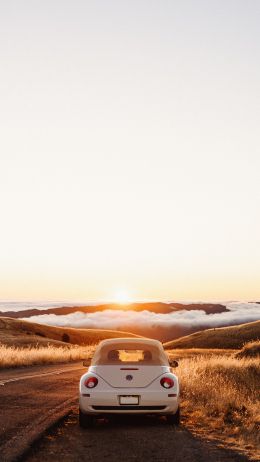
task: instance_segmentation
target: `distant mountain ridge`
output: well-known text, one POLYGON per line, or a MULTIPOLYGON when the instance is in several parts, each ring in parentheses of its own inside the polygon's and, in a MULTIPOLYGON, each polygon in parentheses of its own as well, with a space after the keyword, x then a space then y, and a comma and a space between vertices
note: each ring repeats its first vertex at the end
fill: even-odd
POLYGON ((124 304, 107 304, 79 306, 66 306, 43 309, 34 308, 18 311, 14 311, 0 312, 0 317, 20 318, 24 318, 46 314, 65 315, 77 312, 89 313, 93 313, 108 310, 141 311, 147 310, 155 313, 166 314, 182 310, 203 310, 207 314, 221 313, 229 311, 224 304, 210 303, 192 303, 188 304, 178 303, 150 302, 140 302, 123 305, 124 304))

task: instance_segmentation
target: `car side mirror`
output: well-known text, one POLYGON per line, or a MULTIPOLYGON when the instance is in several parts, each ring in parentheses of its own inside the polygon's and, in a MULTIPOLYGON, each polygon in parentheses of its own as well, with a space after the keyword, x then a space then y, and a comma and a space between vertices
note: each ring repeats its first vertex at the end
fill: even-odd
POLYGON ((179 364, 178 361, 174 360, 170 360, 169 362, 171 367, 175 368, 178 367, 179 364))
POLYGON ((85 367, 89 367, 91 364, 91 358, 87 358, 87 359, 83 361, 83 366, 85 367))

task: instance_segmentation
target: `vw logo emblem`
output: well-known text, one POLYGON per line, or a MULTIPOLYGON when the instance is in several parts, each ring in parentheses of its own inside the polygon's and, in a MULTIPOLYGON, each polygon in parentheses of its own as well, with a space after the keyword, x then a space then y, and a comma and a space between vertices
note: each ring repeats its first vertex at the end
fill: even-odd
POLYGON ((126 375, 126 380, 131 381, 133 378, 133 376, 129 374, 130 375, 126 375))

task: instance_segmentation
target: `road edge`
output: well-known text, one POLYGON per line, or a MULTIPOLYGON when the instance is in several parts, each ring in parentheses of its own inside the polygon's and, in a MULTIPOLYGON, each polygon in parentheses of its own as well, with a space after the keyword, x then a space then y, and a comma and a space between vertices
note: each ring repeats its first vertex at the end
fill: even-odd
POLYGON ((26 452, 30 449, 33 443, 40 439, 45 432, 69 414, 75 407, 78 401, 78 397, 75 397, 67 400, 49 411, 43 415, 40 416, 30 424, 25 427, 19 434, 13 437, 1 447, 1 462, 16 462, 21 461, 26 452))

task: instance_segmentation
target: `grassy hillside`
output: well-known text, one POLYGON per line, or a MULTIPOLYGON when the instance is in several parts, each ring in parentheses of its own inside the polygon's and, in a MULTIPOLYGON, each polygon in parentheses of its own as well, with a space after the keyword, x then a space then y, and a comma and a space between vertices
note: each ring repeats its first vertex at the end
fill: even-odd
POLYGON ((260 339, 260 321, 257 321, 235 326, 216 328, 202 331, 168 342, 164 344, 165 349, 186 348, 196 348, 217 349, 221 348, 226 349, 238 349, 242 347, 244 343, 260 339))
POLYGON ((79 329, 48 326, 10 318, 0 318, 0 344, 23 347, 39 345, 40 346, 44 346, 49 344, 59 346, 63 346, 67 344, 90 345, 96 344, 103 339, 122 337, 137 337, 136 335, 124 332, 98 329, 79 329))

